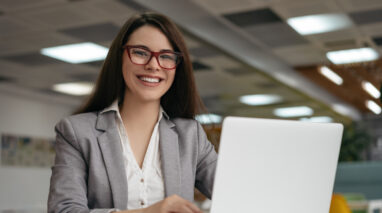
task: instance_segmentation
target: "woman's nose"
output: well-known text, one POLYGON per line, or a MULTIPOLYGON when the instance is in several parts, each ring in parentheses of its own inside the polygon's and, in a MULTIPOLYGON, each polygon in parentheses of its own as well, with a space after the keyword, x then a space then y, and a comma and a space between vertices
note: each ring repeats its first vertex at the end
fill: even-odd
POLYGON ((158 61, 157 57, 153 56, 146 65, 147 70, 148 69, 155 70, 160 70, 161 68, 159 64, 159 59, 158 61))

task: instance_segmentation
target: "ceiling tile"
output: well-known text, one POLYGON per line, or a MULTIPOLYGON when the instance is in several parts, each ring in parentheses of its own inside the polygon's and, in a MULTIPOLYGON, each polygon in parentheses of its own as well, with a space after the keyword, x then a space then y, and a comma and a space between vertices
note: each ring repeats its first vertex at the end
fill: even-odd
POLYGON ((196 71, 212 71, 211 67, 207 65, 197 61, 193 61, 192 64, 193 70, 196 71))
POLYGON ((25 53, 27 54, 22 54, 10 56, 6 56, 1 59, 28 66, 39 66, 49 64, 53 64, 62 63, 62 62, 49 57, 47 57, 38 53, 25 53))
POLYGON ((228 14, 240 11, 242 11, 259 8, 263 8, 267 6, 267 3, 262 0, 252 1, 254 0, 234 0, 236 1, 228 0, 193 0, 195 1, 204 7, 208 8, 208 9, 216 14, 228 14))
POLYGON ((314 46, 309 44, 305 45, 300 45, 273 49, 273 52, 278 56, 284 60, 284 61, 293 66, 303 65, 307 65, 319 63, 326 62, 327 60, 325 56, 325 52, 318 49, 314 46))
POLYGON ((285 1, 281 1, 276 4, 272 4, 272 9, 278 14, 285 19, 293 17, 303 16, 315 14, 330 13, 334 13, 339 11, 338 4, 332 1, 306 1, 292 2, 289 0, 285 1))
POLYGON ((200 47, 200 42, 195 39, 196 38, 192 36, 188 34, 188 33, 181 30, 182 33, 187 46, 190 49, 200 47))
POLYGON ((26 31, 31 29, 31 26, 29 26, 25 23, 22 21, 4 16, 0 18, 0 24, 1 28, 0 32, 0 36, 5 36, 12 35, 18 33, 22 33, 26 31))
POLYGON ((244 29, 249 32, 253 37, 263 42, 267 45, 272 48, 287 46, 298 45, 307 43, 307 41, 290 27, 284 23, 270 23, 272 24, 267 24, 256 26, 251 26, 244 29))
POLYGON ((381 46, 382 46, 382 37, 376 37, 372 38, 373 40, 376 44, 376 45, 381 46))
POLYGON ((253 84, 256 88, 261 87, 263 89, 269 90, 272 89, 277 89, 281 86, 276 83, 270 81, 268 82, 257 82, 253 84))
POLYGON ((220 55, 219 53, 212 48, 204 46, 200 46, 198 47, 190 48, 189 51, 193 56, 202 58, 207 57, 212 57, 220 55))
POLYGON ((223 70, 233 76, 239 76, 248 75, 252 75, 256 74, 256 72, 250 69, 242 68, 228 68, 223 70))
POLYGON ((215 70, 223 70, 229 68, 233 68, 242 67, 243 65, 240 61, 236 60, 233 58, 226 55, 221 54, 221 55, 214 57, 210 57, 203 60, 199 58, 198 61, 200 61, 207 64, 212 65, 215 70))
POLYGON ((0 58, 0 76, 2 76, 7 78, 16 79, 20 77, 21 76, 25 76, 30 74, 29 69, 26 72, 25 66, 7 61, 2 58, 0 58))
POLYGON ((368 1, 360 0, 337 0, 344 9, 349 12, 365 10, 372 10, 378 8, 382 8, 382 1, 380 0, 366 0, 368 1))
POLYGON ((358 34, 357 31, 353 28, 345 28, 347 29, 338 30, 325 33, 321 33, 308 35, 305 36, 307 39, 315 41, 320 43, 321 42, 329 42, 345 40, 355 40, 358 34))
POLYGON ((133 15, 137 13, 137 11, 129 7, 125 4, 124 5, 121 1, 115 0, 111 1, 99 0, 94 0, 87 3, 88 7, 87 8, 91 7, 91 10, 98 16, 103 18, 99 20, 100 23, 105 22, 112 22, 118 26, 122 27, 122 26, 126 21, 129 18, 133 15))
POLYGON ((325 47, 326 47, 331 50, 351 49, 358 48, 357 41, 353 39, 348 39, 346 40, 330 41, 323 43, 325 47))
POLYGON ((8 82, 12 82, 14 80, 10 78, 9 77, 1 76, 0 76, 0 83, 8 82))
POLYGON ((6 10, 17 10, 26 9, 24 8, 30 9, 31 7, 42 6, 48 5, 51 4, 52 0, 32 0, 34 1, 26 0, 16 0, 18 1, 12 0, 1 0, 0 3, 0 7, 6 10))
POLYGON ((59 31, 60 33, 80 39, 85 40, 83 41, 99 42, 113 40, 117 34, 119 30, 119 26, 117 26, 111 23, 99 23, 101 24, 97 24, 85 26, 71 28, 67 28, 59 31))
POLYGON ((144 6, 134 1, 130 0, 119 0, 119 1, 127 6, 132 9, 133 9, 137 11, 148 11, 148 9, 144 6))
POLYGON ((378 37, 382 36, 382 22, 375 22, 377 23, 370 24, 359 26, 356 28, 359 29, 362 35, 374 37, 378 37))
POLYGON ((97 21, 102 20, 102 17, 93 10, 86 5, 86 2, 79 2, 73 3, 67 2, 55 7, 42 7, 35 10, 28 10, 18 15, 28 23, 34 23, 37 27, 45 29, 59 29, 77 26, 85 25, 91 23, 97 23, 97 21))
POLYGON ((239 26, 243 27, 262 24, 272 23, 277 22, 281 22, 281 18, 276 14, 269 8, 266 8, 262 9, 254 10, 239 12, 228 14, 224 14, 223 17, 224 17, 235 24, 239 26))
POLYGON ((382 9, 376 9, 378 10, 373 10, 357 12, 350 13, 350 16, 356 24, 362 25, 363 24, 368 24, 382 21, 382 9))
POLYGON ((55 46, 75 43, 79 43, 79 40, 54 32, 44 32, 38 31, 36 32, 31 32, 16 36, 8 36, 3 39, 0 36, 0 56, 7 55, 15 55, 23 53, 34 52, 39 52, 42 48, 55 46))
POLYGON ((77 74, 74 74, 70 75, 71 78, 77 81, 90 82, 95 82, 98 76, 98 74, 96 73, 81 73, 77 74))
POLYGON ((48 88, 36 88, 35 90, 38 92, 48 95, 51 95, 57 97, 57 96, 66 97, 74 97, 68 94, 57 92, 48 88))
POLYGON ((105 60, 98 60, 100 61, 96 61, 85 63, 82 64, 87 65, 88 65, 95 68, 100 69, 102 68, 104 61, 105 60))

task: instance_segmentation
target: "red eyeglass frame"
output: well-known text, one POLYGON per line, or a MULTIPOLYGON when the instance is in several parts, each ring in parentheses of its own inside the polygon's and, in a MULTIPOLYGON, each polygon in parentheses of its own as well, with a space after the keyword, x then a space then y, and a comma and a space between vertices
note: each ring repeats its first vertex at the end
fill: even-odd
POLYGON ((124 45, 123 48, 124 49, 126 50, 130 60, 133 64, 140 65, 147 65, 151 60, 153 56, 156 58, 158 64, 162 69, 171 70, 176 68, 179 64, 180 63, 183 56, 182 53, 171 51, 165 51, 155 52, 143 46, 137 45, 124 45), (130 51, 131 48, 139 48, 144 50, 150 52, 150 57, 146 63, 144 64, 138 64, 133 62, 131 58, 130 51), (177 55, 178 58, 177 58, 175 66, 171 68, 168 68, 162 67, 159 61, 158 56, 164 53, 171 53, 177 55))

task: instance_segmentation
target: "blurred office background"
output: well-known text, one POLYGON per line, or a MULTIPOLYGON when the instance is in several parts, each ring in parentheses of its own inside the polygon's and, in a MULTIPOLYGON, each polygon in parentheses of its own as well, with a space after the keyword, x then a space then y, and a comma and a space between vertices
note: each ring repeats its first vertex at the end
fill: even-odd
MULTIPOLYGON (((139 11, 153 10, 165 14, 174 20, 183 31, 192 58, 198 89, 211 115, 198 115, 198 120, 203 123, 212 142, 218 147, 221 120, 227 115, 268 118, 302 120, 306 122, 338 122, 346 125, 334 191, 343 195, 353 212, 366 211, 372 205, 379 205, 382 195, 382 121, 380 93, 382 81, 382 0, 166 0, 0 0, 0 132, 1 136, 0 185, 0 212, 46 212, 46 202, 53 159, 54 125, 62 118, 69 115, 86 99, 98 74, 108 47, 125 20, 139 11), (80 50, 90 50, 82 53, 76 50, 63 58, 54 58, 55 47, 74 44, 81 45, 80 50)), ((203 198, 198 197, 199 204, 208 209, 208 204, 202 202, 203 198)))

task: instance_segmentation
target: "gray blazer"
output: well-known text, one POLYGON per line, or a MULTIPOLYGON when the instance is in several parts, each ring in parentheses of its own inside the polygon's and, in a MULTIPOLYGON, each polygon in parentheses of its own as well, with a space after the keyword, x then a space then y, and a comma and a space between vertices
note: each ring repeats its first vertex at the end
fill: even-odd
MULTIPOLYGON (((55 164, 52 168, 52 172, 48 202, 48 212, 107 212, 112 208, 127 209, 127 181, 121 143, 116 124, 114 111, 108 111, 103 113, 85 113, 68 117, 60 121, 55 128, 57 134, 55 147, 56 153, 55 164)), ((212 144, 207 139, 204 131, 197 121, 190 119, 170 119, 165 115, 159 124, 160 140, 160 150, 165 187, 165 197, 176 194, 188 200, 193 201, 195 187, 208 197, 211 197, 217 159, 217 155, 212 144)))

